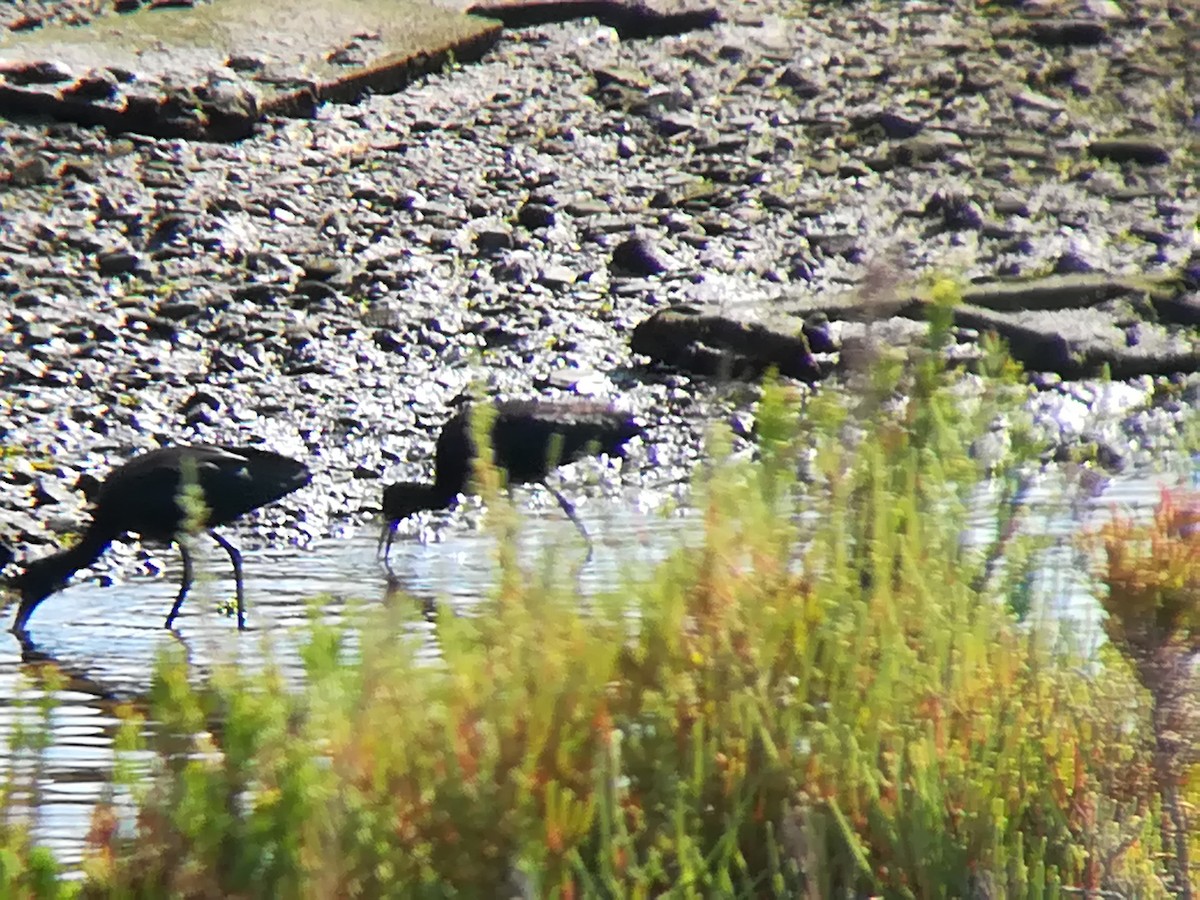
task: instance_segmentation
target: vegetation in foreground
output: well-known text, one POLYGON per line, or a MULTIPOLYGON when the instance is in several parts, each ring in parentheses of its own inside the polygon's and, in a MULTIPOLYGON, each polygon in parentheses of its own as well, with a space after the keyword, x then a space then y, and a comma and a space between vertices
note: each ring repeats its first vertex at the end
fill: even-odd
POLYGON ((740 463, 721 454, 696 485, 703 539, 652 568, 631 571, 605 596, 580 596, 569 566, 553 556, 527 566, 514 553, 516 523, 488 466, 479 471, 500 540, 497 587, 473 616, 438 615, 439 665, 421 661, 404 625, 420 613, 416 603, 363 612, 360 624, 341 629, 313 620, 305 647, 303 684, 288 684, 278 668, 252 674, 231 663, 197 686, 182 658, 162 658, 149 706, 155 727, 143 748, 138 715, 128 713, 117 792, 129 791, 137 816, 127 828, 115 803, 97 809, 83 882, 58 881, 48 858, 12 826, 2 836, 0 887, 5 896, 248 898, 409 897, 1169 897, 1195 892, 1200 766, 1194 675, 1200 648, 1200 517, 1186 498, 1170 498, 1153 523, 1121 521, 1087 538, 1097 560, 1111 643, 1087 653, 1052 623, 1021 615, 1034 545, 1006 529, 983 547, 964 541, 977 484, 991 476, 1011 500, 1020 448, 988 471, 967 449, 1010 402, 1011 379, 998 353, 984 362, 989 389, 979 392, 939 361, 949 319, 934 311, 928 347, 906 361, 882 358, 854 406, 824 394, 802 405, 782 387, 767 384, 758 414, 759 459, 740 463), (152 753, 150 775, 132 753, 152 753))

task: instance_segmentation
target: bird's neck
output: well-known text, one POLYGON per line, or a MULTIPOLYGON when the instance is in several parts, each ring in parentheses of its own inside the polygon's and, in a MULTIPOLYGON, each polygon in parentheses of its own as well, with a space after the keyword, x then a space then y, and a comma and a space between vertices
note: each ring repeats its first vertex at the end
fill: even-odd
POLYGON ((70 547, 35 561, 32 565, 37 566, 42 572, 55 577, 59 583, 63 582, 79 569, 91 565, 102 555, 116 536, 105 524, 102 520, 97 520, 88 527, 78 541, 70 547))
POLYGON ((68 548, 53 555, 63 569, 65 579, 79 569, 91 565, 104 553, 116 535, 101 522, 97 521, 87 528, 78 542, 68 548))
POLYGON ((45 598, 62 587, 68 578, 76 571, 95 562, 117 535, 103 522, 98 520, 92 523, 77 543, 65 550, 31 561, 16 581, 21 594, 21 599, 13 629, 20 633, 35 609, 45 598))

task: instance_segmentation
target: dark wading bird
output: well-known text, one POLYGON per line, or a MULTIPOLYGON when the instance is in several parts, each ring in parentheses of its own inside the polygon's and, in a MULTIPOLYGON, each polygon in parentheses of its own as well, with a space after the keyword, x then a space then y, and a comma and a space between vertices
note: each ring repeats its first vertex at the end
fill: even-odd
POLYGON ((112 542, 130 531, 145 540, 179 544, 183 563, 182 584, 164 627, 171 628, 194 578, 192 563, 186 543, 179 540, 179 534, 196 525, 205 530, 229 553, 235 574, 238 628, 245 629, 241 555, 237 549, 213 529, 274 501, 307 484, 312 476, 304 464, 279 454, 261 449, 195 445, 167 447, 146 452, 117 467, 93 492, 93 519, 78 542, 68 549, 29 562, 13 581, 21 596, 12 632, 25 635, 28 620, 41 601, 63 587, 72 573, 95 562, 112 542), (187 487, 198 486, 203 501, 185 514, 187 487))
MULTIPOLYGON (((597 401, 507 401, 497 403, 490 434, 496 465, 506 471, 509 485, 538 482, 547 487, 587 542, 590 554, 591 542, 570 501, 544 480, 552 470, 587 455, 619 454, 627 441, 643 432, 629 415, 597 401)), ((434 483, 397 482, 384 488, 382 505, 385 522, 377 550, 387 565, 396 527, 401 520, 419 511, 446 509, 467 489, 475 453, 471 429, 471 410, 457 414, 444 425, 437 441, 434 483)))

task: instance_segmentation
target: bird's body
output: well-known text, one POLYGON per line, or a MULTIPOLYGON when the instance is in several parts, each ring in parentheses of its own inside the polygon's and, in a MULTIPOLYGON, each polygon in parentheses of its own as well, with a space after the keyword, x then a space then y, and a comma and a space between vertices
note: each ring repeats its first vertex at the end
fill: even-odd
MULTIPOLYGON (((509 484, 542 482, 552 470, 587 455, 620 453, 625 443, 642 432, 630 415, 601 402, 579 401, 507 401, 496 403, 490 434, 495 463, 506 471, 509 484)), ((471 432, 471 409, 456 414, 443 427, 437 442, 433 483, 400 482, 385 487, 383 494, 384 531, 379 542, 386 561, 397 523, 418 511, 447 508, 467 489, 476 452, 471 432)), ((587 539, 569 501, 551 488, 563 509, 587 539)))
MULTIPOLYGON (((305 464, 264 449, 196 445, 167 447, 143 453, 113 470, 93 493, 93 519, 78 542, 68 549, 30 562, 15 580, 22 598, 12 630, 21 634, 36 605, 63 586, 73 572, 94 562, 114 540, 132 532, 149 541, 172 542, 191 525, 208 531, 227 550, 233 563, 236 580, 239 628, 244 628, 244 610, 240 555, 230 543, 211 529, 229 523, 244 514, 272 502, 307 484, 311 476, 305 464), (199 489, 198 503, 191 509, 184 498, 190 485, 199 489)), ((185 568, 180 592, 167 619, 166 626, 171 627, 192 580, 191 559, 184 542, 179 543, 185 568)))

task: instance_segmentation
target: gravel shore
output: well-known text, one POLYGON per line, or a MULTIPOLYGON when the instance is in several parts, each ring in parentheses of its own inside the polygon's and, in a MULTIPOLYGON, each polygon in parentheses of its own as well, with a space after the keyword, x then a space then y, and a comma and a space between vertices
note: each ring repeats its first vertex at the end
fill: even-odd
MULTIPOLYGON (((482 62, 436 74, 397 94, 320 107, 314 119, 267 119, 254 137, 233 145, 113 135, 64 122, 0 121, 6 183, 0 184, 0 379, 4 401, 0 495, 5 540, 29 552, 79 523, 84 497, 72 488, 81 473, 102 474, 135 451, 174 441, 257 443, 309 460, 315 484, 256 519, 261 540, 306 540, 360 525, 376 514, 384 481, 425 476, 434 438, 457 398, 474 387, 505 396, 575 394, 614 399, 650 425, 647 445, 587 490, 682 483, 695 460, 708 422, 731 421, 743 449, 751 436, 753 389, 649 365, 628 347, 632 328, 659 309, 687 302, 767 309, 781 297, 845 291, 883 259, 911 278, 946 270, 968 279, 1055 272, 1200 273, 1196 139, 1195 13, 1185 4, 1144 3, 1129 11, 1102 0, 1046 16, 1015 3, 983 16, 974 2, 785 3, 718 2, 725 21, 706 31, 628 42, 588 19, 507 32, 482 62), (1142 149, 1115 156, 1094 144, 1114 135, 1142 149)), ((1036 416, 1062 443, 1095 440, 1134 464, 1171 443, 1200 396, 1194 372, 1109 383, 1037 379, 1036 416)), ((101 5, 44 3, 36 6, 60 17, 101 5)), ((18 20, 12 6, 0 11, 0 26, 18 20)))

